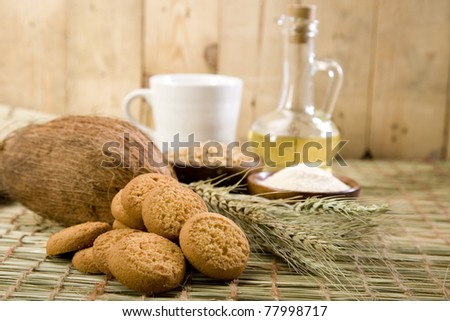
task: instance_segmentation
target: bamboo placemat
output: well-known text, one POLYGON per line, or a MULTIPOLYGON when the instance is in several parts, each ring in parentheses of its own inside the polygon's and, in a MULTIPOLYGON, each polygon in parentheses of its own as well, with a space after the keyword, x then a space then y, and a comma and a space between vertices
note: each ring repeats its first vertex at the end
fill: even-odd
POLYGON ((39 123, 48 121, 56 117, 55 115, 45 113, 31 110, 23 108, 14 107, 6 105, 0 104, 0 140, 2 140, 12 131, 25 126, 31 123, 39 123))
POLYGON ((144 296, 128 289, 115 280, 104 276, 81 274, 73 268, 69 257, 45 257, 45 246, 48 236, 61 228, 47 222, 18 204, 0 204, 0 298, 6 300, 305 300, 450 300, 450 188, 450 163, 434 163, 395 161, 351 161, 349 166, 336 169, 339 173, 352 177, 363 186, 362 196, 378 203, 387 202, 393 210, 380 221, 380 230, 389 230, 389 241, 382 250, 362 258, 355 257, 338 260, 337 264, 343 268, 354 271, 353 289, 342 291, 342 284, 332 284, 315 276, 293 274, 282 261, 269 255, 252 254, 248 267, 238 280, 228 283, 214 281, 194 271, 190 271, 184 285, 175 290, 156 297, 144 296))

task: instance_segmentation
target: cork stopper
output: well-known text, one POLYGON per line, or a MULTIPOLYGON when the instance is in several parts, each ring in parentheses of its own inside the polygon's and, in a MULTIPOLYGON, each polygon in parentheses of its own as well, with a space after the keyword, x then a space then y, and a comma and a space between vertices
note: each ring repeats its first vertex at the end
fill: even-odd
MULTIPOLYGON (((311 21, 316 19, 316 5, 303 5, 299 3, 291 3, 287 5, 287 16, 293 17, 298 19, 311 20, 311 21)), ((295 43, 306 43, 310 37, 309 30, 307 25, 299 25, 295 30, 289 37, 290 42, 295 43)))
POLYGON ((305 19, 310 20, 314 20, 316 17, 316 6, 314 5, 303 5, 299 3, 291 3, 287 5, 287 15, 292 17, 305 19))

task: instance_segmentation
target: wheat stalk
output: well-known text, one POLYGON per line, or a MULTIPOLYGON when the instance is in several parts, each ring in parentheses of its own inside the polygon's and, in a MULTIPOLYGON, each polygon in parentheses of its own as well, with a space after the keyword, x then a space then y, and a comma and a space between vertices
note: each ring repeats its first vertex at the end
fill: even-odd
POLYGON ((201 196, 209 206, 211 211, 220 213, 228 217, 241 226, 246 233, 253 248, 257 250, 274 254, 282 258, 297 273, 307 273, 321 276, 327 280, 340 284, 342 275, 346 280, 351 274, 338 267, 335 260, 351 260, 356 251, 375 248, 377 244, 369 243, 376 239, 371 237, 375 232, 375 225, 374 218, 377 214, 386 212, 389 208, 385 205, 362 205, 355 201, 314 198, 299 202, 293 205, 282 201, 275 201, 251 195, 232 193, 233 187, 217 187, 209 182, 195 182, 188 186, 201 196))

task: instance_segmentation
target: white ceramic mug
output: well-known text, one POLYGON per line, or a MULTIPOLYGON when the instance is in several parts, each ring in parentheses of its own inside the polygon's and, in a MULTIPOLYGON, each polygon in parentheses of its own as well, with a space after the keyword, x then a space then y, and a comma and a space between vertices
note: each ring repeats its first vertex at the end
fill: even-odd
POLYGON ((179 141, 187 142, 192 133, 196 142, 213 141, 228 143, 235 140, 235 136, 240 109, 243 85, 243 81, 238 78, 214 74, 159 74, 149 78, 149 88, 136 89, 128 94, 122 102, 122 108, 125 116, 129 121, 149 134, 152 139, 161 149, 169 149, 177 134, 179 141), (148 105, 152 110, 154 125, 153 129, 146 127, 133 117, 130 111, 132 101, 138 97, 144 97, 148 105))

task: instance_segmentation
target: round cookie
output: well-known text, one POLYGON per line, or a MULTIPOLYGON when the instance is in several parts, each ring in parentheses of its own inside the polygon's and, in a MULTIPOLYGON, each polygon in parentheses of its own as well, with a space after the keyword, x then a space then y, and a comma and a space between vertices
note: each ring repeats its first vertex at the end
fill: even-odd
POLYGON ((130 229, 130 227, 129 227, 123 223, 116 219, 113 221, 112 228, 113 229, 130 229))
POLYGON ((238 277, 245 268, 247 264, 250 251, 249 243, 245 234, 233 221, 219 214, 213 213, 201 213, 190 218, 185 224, 181 230, 179 239, 181 248, 188 261, 199 271, 211 278, 223 280, 230 280, 238 277))
POLYGON ((179 185, 178 181, 171 177, 166 175, 155 173, 149 173, 140 175, 132 179, 123 189, 121 196, 121 203, 124 209, 125 217, 115 217, 130 227, 138 229, 145 229, 141 214, 142 204, 146 196, 155 186, 179 185))
POLYGON ((84 249, 77 251, 74 255, 72 259, 72 263, 75 268, 76 269, 81 272, 91 274, 101 274, 102 272, 97 266, 94 261, 93 254, 93 247, 89 247, 84 249))
POLYGON ((179 233, 182 227, 187 220, 194 215, 199 213, 208 211, 207 205, 200 196, 188 188, 180 185, 169 185, 171 186, 155 187, 150 191, 142 204, 142 217, 147 230, 167 238, 174 241, 178 240, 179 233))
MULTIPOLYGON (((125 210, 122 204, 122 197, 123 189, 121 189, 114 197, 111 203, 111 212, 116 221, 120 221, 123 225, 128 227, 145 231, 145 225, 140 217, 135 217, 129 214, 130 211, 125 210)), ((115 223, 116 227, 118 226, 118 223, 115 223)))
POLYGON ((108 223, 102 222, 86 222, 66 228, 50 236, 46 245, 47 256, 56 255, 75 251, 92 246, 95 239, 101 234, 111 229, 111 227, 108 223))
POLYGON ((186 270, 185 259, 181 250, 176 244, 160 236, 153 233, 133 233, 124 237, 111 248, 108 264, 113 276, 123 284, 131 289, 142 293, 155 294, 169 291, 177 287, 183 281, 186 270))
POLYGON ((121 189, 113 198, 111 204, 111 213, 112 215, 116 220, 120 218, 125 216, 125 211, 122 205, 121 198, 122 193, 123 189, 121 189))
POLYGON ((125 229, 117 229, 106 232, 96 238, 93 245, 93 255, 94 261, 100 271, 107 275, 111 274, 110 270, 108 266, 108 258, 110 253, 110 249, 119 241, 125 236, 131 234, 131 233, 142 232, 134 229, 127 228, 125 229))

